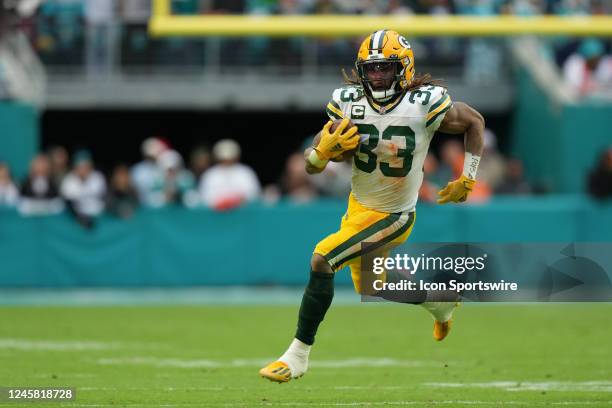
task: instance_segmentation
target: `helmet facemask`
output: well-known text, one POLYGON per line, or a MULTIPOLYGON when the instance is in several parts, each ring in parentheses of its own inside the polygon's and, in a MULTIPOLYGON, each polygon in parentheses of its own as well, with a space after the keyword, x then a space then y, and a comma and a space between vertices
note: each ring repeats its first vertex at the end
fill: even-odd
POLYGON ((382 59, 376 60, 360 61, 356 63, 357 72, 366 94, 376 101, 381 102, 386 102, 402 90, 401 84, 405 82, 404 73, 405 69, 398 59, 382 59))

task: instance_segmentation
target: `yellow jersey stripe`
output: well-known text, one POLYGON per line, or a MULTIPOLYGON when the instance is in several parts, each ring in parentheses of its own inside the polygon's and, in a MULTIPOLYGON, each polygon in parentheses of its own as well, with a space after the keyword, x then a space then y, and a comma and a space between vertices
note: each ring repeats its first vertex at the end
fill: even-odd
POLYGON ((452 102, 448 104, 447 104, 446 108, 445 108, 439 112, 434 116, 426 122, 426 127, 427 127, 433 123, 440 117, 444 114, 453 106, 452 102))
POLYGON ((431 105, 428 112, 430 112, 434 110, 439 107, 442 103, 446 101, 447 98, 449 98, 448 94, 444 93, 443 93, 441 97, 434 103, 431 105))
POLYGON ((344 115, 342 111, 334 106, 331 102, 329 104, 328 102, 327 109, 329 110, 342 118, 344 118, 344 115))
POLYGON ((438 113, 448 107, 451 102, 450 97, 447 95, 445 99, 437 108, 432 111, 428 113, 427 118, 428 121, 438 113))

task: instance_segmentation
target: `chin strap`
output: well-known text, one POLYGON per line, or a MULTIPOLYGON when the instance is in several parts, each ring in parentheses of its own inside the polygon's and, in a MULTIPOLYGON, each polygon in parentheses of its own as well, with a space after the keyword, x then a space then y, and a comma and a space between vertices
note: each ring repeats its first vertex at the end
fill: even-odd
POLYGON ((367 84, 370 90, 373 99, 378 102, 385 102, 391 99, 396 93, 395 87, 397 82, 395 81, 394 81, 390 88, 386 90, 382 91, 377 91, 373 90, 370 84, 367 84))

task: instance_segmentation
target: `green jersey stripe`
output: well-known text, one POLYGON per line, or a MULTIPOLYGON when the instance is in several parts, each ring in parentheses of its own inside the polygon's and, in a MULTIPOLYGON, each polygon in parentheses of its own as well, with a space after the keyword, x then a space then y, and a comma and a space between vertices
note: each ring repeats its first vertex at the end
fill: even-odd
POLYGON ((330 118, 339 119, 343 119, 343 118, 332 111, 328 108, 326 108, 326 112, 330 118))
POLYGON ((370 236, 390 226, 400 218, 401 213, 393 213, 354 235, 328 253, 325 257, 328 261, 332 259, 343 252, 347 249, 364 240, 370 236))
POLYGON ((427 127, 431 125, 431 124, 435 122, 435 120, 446 112, 452 107, 452 103, 445 108, 439 112, 429 120, 427 121, 426 126, 427 127))
POLYGON ((433 111, 441 105, 447 100, 449 99, 449 95, 447 94, 444 95, 444 96, 440 98, 437 102, 430 107, 429 112, 431 112, 433 111))
POLYGON ((408 230, 412 225, 415 219, 414 214, 416 213, 411 212, 407 221, 404 225, 394 232, 388 236, 379 241, 372 243, 363 250, 363 248, 356 252, 335 263, 334 267, 341 265, 355 258, 367 253, 371 252, 392 241, 400 236, 408 230))

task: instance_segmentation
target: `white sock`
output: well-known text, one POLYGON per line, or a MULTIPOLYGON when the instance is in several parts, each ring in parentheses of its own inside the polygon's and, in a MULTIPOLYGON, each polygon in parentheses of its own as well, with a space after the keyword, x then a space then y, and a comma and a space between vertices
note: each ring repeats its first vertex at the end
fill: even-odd
POLYGON ((454 310, 456 306, 456 302, 424 302, 419 304, 428 311, 432 315, 434 319, 440 322, 445 322, 451 319, 454 310))
POLYGON ((278 360, 287 364, 291 371, 292 377, 298 377, 305 373, 308 367, 308 360, 310 351, 312 346, 304 343, 298 339, 294 338, 286 352, 278 360))

